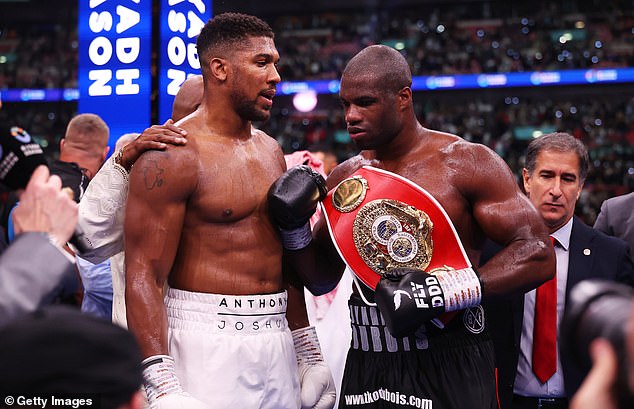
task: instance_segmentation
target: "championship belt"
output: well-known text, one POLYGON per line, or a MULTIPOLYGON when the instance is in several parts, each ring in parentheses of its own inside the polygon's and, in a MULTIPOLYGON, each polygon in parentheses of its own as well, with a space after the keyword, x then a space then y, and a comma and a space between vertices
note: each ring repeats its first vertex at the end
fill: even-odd
POLYGON ((340 255, 358 279, 373 291, 381 278, 400 274, 399 268, 415 268, 431 274, 440 270, 459 270, 471 266, 453 225, 443 208, 427 191, 409 180, 391 172, 365 165, 331 190, 322 204, 330 235, 340 255))

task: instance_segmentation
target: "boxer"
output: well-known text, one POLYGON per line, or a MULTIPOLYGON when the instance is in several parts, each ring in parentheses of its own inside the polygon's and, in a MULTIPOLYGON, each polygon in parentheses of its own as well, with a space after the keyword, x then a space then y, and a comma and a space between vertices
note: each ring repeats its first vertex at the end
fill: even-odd
POLYGON ((310 174, 292 168, 276 181, 269 193, 269 205, 278 224, 287 225, 289 255, 306 284, 313 293, 320 294, 333 289, 344 270, 344 260, 357 276, 358 285, 349 302, 353 332, 344 375, 339 408, 369 405, 374 408, 415 407, 438 408, 497 408, 493 350, 480 300, 528 291, 555 275, 554 251, 541 217, 519 189, 513 175, 500 157, 483 145, 470 143, 454 135, 424 128, 416 118, 412 98, 412 76, 407 62, 397 50, 381 45, 367 47, 350 60, 343 72, 339 94, 350 136, 361 152, 333 169, 327 181, 330 192, 323 205, 327 213, 310 237, 302 223, 309 206, 318 206, 321 187, 310 174), (487 237, 505 247, 499 254, 476 271, 482 245, 487 237), (289 223, 289 214, 297 219, 289 223))

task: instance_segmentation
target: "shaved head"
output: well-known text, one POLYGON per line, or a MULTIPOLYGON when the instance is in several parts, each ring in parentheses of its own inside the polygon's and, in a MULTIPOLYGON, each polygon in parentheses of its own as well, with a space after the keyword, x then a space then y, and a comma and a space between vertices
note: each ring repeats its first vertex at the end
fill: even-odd
POLYGON ((353 57, 348 63, 342 75, 342 82, 346 77, 355 78, 366 78, 371 80, 370 83, 388 92, 396 92, 405 87, 411 87, 412 81, 411 70, 405 58, 396 49, 382 45, 374 45, 365 48, 353 57))
POLYGON ((108 146, 109 136, 109 128, 102 118, 95 114, 89 113, 84 113, 73 117, 67 126, 66 132, 64 138, 66 149, 72 149, 84 152, 85 155, 90 156, 97 157, 101 156, 104 149, 108 146))
POLYGON ((176 122, 195 111, 201 103, 203 98, 203 92, 204 88, 202 75, 192 75, 184 81, 174 99, 172 111, 172 119, 176 122))

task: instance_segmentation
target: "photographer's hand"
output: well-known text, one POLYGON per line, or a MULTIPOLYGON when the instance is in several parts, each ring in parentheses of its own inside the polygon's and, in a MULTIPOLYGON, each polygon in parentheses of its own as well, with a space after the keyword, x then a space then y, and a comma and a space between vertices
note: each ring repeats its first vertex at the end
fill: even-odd
POLYGON ((12 217, 16 234, 33 231, 47 233, 54 242, 62 246, 68 241, 73 233, 77 223, 78 211, 76 203, 71 199, 66 191, 62 189, 61 179, 55 175, 50 175, 49 169, 45 166, 39 166, 33 173, 26 188, 20 199, 20 204, 16 207, 12 217))
POLYGON ((608 341, 604 339, 598 338, 590 345, 590 352, 593 363, 593 367, 577 392, 573 397, 571 402, 570 409, 593 409, 597 408, 608 409, 617 409, 618 407, 616 398, 615 385, 618 374, 618 365, 616 353, 608 341))

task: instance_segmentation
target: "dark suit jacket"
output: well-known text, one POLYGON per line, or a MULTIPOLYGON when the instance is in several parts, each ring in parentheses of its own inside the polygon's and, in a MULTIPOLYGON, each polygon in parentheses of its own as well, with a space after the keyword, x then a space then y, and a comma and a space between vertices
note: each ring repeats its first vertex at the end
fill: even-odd
MULTIPOLYGON (((600 278, 612 280, 634 286, 634 266, 629 255, 629 248, 622 240, 608 236, 586 225, 576 216, 573 221, 569 251, 569 264, 566 297, 567 301, 571 289, 580 281, 591 278, 600 278), (591 251, 586 256, 587 250, 591 251)), ((498 391, 502 409, 510 408, 520 348, 520 340, 523 317, 524 296, 520 295, 509 300, 485 302, 486 318, 494 343, 498 373, 498 391)), ((586 375, 564 353, 561 357, 567 395, 572 396, 586 375)), ((486 246, 481 259, 482 265, 501 248, 491 242, 486 246)))
POLYGON ((65 277, 72 277, 76 276, 74 264, 65 257, 60 250, 50 243, 44 235, 37 233, 23 233, 9 246, 0 257, 0 326, 4 325, 17 316, 32 311, 50 301, 49 297, 55 293, 65 277))
POLYGON ((594 225, 594 228, 599 230, 611 236, 618 237, 628 242, 630 247, 630 255, 634 257, 634 192, 628 194, 614 197, 606 200, 603 203, 594 225))

